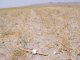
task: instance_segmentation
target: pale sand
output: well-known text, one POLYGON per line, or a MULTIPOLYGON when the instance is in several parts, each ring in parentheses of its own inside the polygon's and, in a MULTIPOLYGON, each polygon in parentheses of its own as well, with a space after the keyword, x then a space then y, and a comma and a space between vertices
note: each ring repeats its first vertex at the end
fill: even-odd
POLYGON ((36 6, 38 7, 17 8, 9 9, 0 9, 0 60, 80 60, 80 6, 46 6, 40 7, 36 6), (37 55, 33 55, 30 53, 29 52, 31 52, 31 48, 32 50, 33 48, 37 49, 38 54, 39 53, 46 54, 49 56, 37 55), (28 52, 26 51, 30 51, 28 52))

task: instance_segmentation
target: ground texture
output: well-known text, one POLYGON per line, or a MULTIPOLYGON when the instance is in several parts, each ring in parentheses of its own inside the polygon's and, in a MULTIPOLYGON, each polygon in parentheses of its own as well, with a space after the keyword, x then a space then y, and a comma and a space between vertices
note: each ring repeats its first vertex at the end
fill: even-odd
POLYGON ((6 9, 0 9, 0 60, 80 60, 80 6, 46 6, 42 7, 32 7, 22 8, 6 9), (41 54, 45 54, 49 56, 39 55, 40 54, 33 55, 32 53, 28 53, 32 50, 30 49, 35 49, 33 48, 37 49, 37 52, 41 54))

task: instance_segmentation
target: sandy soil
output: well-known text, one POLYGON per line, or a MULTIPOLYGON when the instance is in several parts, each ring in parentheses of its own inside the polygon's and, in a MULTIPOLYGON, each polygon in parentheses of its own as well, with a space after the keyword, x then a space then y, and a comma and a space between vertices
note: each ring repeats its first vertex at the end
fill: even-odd
POLYGON ((40 6, 38 7, 17 8, 9 9, 0 9, 0 60, 80 60, 80 6, 48 6, 40 7, 40 6), (35 55, 34 55, 31 53, 30 53, 34 48, 37 49, 37 53, 40 53, 35 55), (38 55, 41 54, 43 55, 38 55), (46 55, 48 56, 43 56, 46 55))

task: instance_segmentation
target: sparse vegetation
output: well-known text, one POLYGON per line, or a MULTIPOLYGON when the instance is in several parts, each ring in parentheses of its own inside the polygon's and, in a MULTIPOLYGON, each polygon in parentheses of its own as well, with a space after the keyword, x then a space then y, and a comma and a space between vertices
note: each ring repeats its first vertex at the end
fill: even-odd
MULTIPOLYGON (((38 49, 39 52, 47 53, 48 55, 49 56, 42 60, 79 60, 80 58, 75 58, 80 55, 80 54, 76 54, 80 52, 79 48, 80 48, 80 19, 79 15, 80 17, 80 6, 62 6, 56 5, 58 6, 50 6, 36 7, 20 8, 4 9, 0 9, 0 40, 1 42, 4 41, 4 45, 6 46, 5 49, 12 49, 14 50, 9 50, 8 55, 11 57, 7 60, 10 60, 10 58, 13 60, 17 60, 17 57, 24 57, 21 59, 24 60, 26 59, 22 59, 26 57, 26 52, 22 50, 17 48, 15 49, 12 48, 15 47, 26 48, 30 48, 30 49, 34 48, 38 49), (55 52, 56 50, 58 54, 53 55, 55 54, 52 52, 55 52), (23 41, 24 40, 26 41, 23 41), (25 47, 24 46, 25 44, 25 47)), ((0 52, 0 56, 1 54, 1 52, 3 48, 0 48, 0 52)), ((2 53, 5 54, 5 52, 2 53)), ((0 58, 0 60, 1 60, 1 56, 0 58)), ((0 46, 1 47, 3 45, 0 46)), ((43 58, 42 56, 41 58, 43 58)), ((5 56, 6 58, 6 55, 5 56)), ((34 60, 34 57, 33 58, 34 60)))

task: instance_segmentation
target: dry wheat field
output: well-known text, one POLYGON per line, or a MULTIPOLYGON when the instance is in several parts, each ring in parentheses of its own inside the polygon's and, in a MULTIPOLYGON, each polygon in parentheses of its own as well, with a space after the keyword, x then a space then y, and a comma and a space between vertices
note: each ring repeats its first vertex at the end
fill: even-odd
POLYGON ((0 60, 80 60, 80 6, 62 6, 56 5, 58 6, 51 5, 53 6, 45 6, 29 7, 17 8, 1 9, 0 10, 0 60), (37 50, 35 54, 31 51, 33 51, 33 49, 35 49, 37 50))

